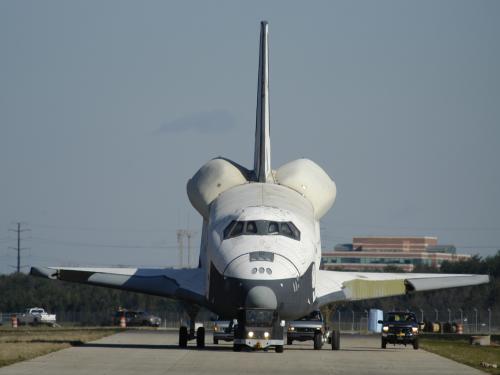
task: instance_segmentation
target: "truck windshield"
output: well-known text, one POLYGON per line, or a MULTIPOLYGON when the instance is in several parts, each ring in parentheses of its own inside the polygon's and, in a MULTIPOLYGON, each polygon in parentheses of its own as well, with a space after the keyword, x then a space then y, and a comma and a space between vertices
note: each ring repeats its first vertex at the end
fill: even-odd
POLYGON ((314 311, 310 313, 310 314, 299 319, 301 321, 321 321, 322 319, 320 311, 314 311))
POLYGON ((268 326, 272 324, 273 320, 273 311, 246 310, 246 324, 249 326, 268 326))
POLYGON ((413 313, 389 313, 386 320, 389 322, 416 322, 416 319, 413 313))

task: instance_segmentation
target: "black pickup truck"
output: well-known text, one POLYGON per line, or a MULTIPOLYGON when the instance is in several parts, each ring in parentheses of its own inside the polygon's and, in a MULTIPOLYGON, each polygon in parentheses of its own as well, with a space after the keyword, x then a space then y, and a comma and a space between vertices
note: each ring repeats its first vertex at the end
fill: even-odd
POLYGON ((383 321, 379 319, 378 323, 383 325, 382 329, 381 346, 385 350, 387 343, 392 344, 404 344, 402 345, 412 344, 414 349, 419 349, 419 343, 418 339, 419 333, 419 324, 414 313, 408 312, 394 311, 396 312, 389 312, 383 321))

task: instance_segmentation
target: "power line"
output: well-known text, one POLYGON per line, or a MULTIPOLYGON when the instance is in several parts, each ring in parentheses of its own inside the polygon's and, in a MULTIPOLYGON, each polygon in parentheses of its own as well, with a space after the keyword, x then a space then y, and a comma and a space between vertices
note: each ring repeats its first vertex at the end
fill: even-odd
POLYGON ((156 249, 160 250, 167 249, 175 249, 179 247, 172 245, 159 246, 137 245, 112 244, 106 244, 90 243, 82 242, 68 241, 38 237, 30 237, 34 240, 41 241, 50 244, 67 246, 76 247, 86 247, 109 248, 137 249, 156 249))
POLYGON ((26 250, 28 248, 21 248, 21 233, 23 232, 30 231, 30 229, 21 229, 21 224, 19 221, 17 224, 17 229, 9 229, 9 231, 16 232, 17 232, 17 248, 13 247, 8 248, 17 251, 17 267, 15 267, 17 271, 19 274, 22 267, 21 266, 21 252, 22 250, 26 250))
POLYGON ((332 225, 336 227, 340 226, 341 227, 366 228, 378 229, 399 230, 408 230, 431 231, 495 231, 500 231, 500 227, 469 227, 465 226, 449 227, 432 226, 428 227, 424 226, 414 226, 388 225, 382 225, 366 223, 354 223, 338 222, 334 222, 332 225))
POLYGON ((76 226, 64 225, 52 224, 30 223, 33 226, 42 228, 53 229, 61 229, 75 231, 80 231, 103 232, 121 232, 148 233, 163 232, 161 233, 170 232, 174 232, 170 229, 161 228, 155 229, 144 229, 122 227, 96 227, 76 226))

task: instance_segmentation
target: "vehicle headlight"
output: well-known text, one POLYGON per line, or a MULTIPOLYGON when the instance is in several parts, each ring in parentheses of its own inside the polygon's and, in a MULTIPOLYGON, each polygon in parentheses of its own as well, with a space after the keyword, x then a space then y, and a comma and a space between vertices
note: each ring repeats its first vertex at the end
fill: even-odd
POLYGON ((253 331, 249 331, 247 334, 248 338, 253 338, 254 334, 254 332, 253 331))
POLYGON ((414 334, 418 333, 418 327, 412 327, 412 333, 414 334))
POLYGON ((289 326, 288 329, 289 331, 293 331, 296 329, 292 326, 289 326))
POLYGON ((214 327, 214 331, 216 332, 220 329, 219 328, 216 324, 214 327))
POLYGON ((266 340, 269 336, 269 332, 264 332, 264 338, 266 338, 266 340))
POLYGON ((383 326, 382 330, 384 331, 382 332, 388 332, 389 331, 389 327, 387 326, 383 326))

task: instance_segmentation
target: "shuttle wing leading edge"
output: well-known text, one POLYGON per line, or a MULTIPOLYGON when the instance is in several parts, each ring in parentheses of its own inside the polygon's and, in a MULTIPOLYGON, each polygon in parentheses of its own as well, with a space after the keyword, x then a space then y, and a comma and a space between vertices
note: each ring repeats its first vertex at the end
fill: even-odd
POLYGON ((157 269, 135 268, 92 268, 78 267, 74 268, 70 267, 32 267, 30 274, 35 276, 58 280, 88 284, 143 293, 160 296, 180 299, 189 302, 201 305, 206 305, 206 301, 204 297, 204 291, 205 287, 202 269, 157 269))
POLYGON ((319 270, 316 287, 316 305, 321 306, 332 302, 343 301, 351 301, 402 295, 413 292, 477 285, 489 282, 489 275, 452 274, 384 273, 372 273, 350 272, 319 270))

